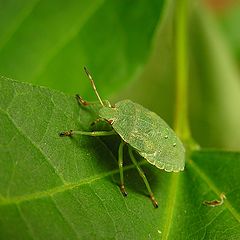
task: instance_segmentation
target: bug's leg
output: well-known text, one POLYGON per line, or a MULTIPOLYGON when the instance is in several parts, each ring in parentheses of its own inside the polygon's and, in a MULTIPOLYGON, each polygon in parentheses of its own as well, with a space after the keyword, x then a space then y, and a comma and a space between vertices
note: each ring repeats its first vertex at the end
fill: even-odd
POLYGON ((103 121, 103 119, 99 118, 97 119, 91 123, 91 126, 93 126, 97 124, 99 122, 103 121))
POLYGON ((119 146, 118 155, 118 161, 120 176, 120 189, 123 195, 123 196, 127 196, 127 192, 126 192, 124 184, 123 169, 123 151, 124 143, 122 140, 119 146))
POLYGON ((137 161, 134 156, 131 148, 129 146, 128 150, 129 148, 129 154, 131 159, 133 163, 136 167, 146 186, 150 196, 150 198, 155 208, 158 208, 158 204, 154 197, 153 193, 151 189, 147 179, 143 171, 139 165, 138 165, 137 161))
POLYGON ((97 118, 93 123, 92 121, 91 126, 93 126, 99 122, 103 121, 109 123, 111 126, 113 124, 113 120, 109 119, 111 120, 109 120, 102 118, 97 118))
POLYGON ((62 137, 68 136, 70 137, 74 135, 79 135, 96 136, 105 136, 114 135, 117 133, 114 130, 110 131, 95 131, 89 132, 83 131, 79 131, 69 130, 71 131, 66 131, 59 133, 59 136, 62 137))
POLYGON ((97 118, 96 120, 91 123, 91 127, 92 126, 102 121, 105 121, 106 123, 106 120, 102 118, 97 118))
POLYGON ((77 94, 76 93, 76 98, 79 103, 83 106, 87 106, 91 104, 90 103, 86 101, 80 96, 77 94))

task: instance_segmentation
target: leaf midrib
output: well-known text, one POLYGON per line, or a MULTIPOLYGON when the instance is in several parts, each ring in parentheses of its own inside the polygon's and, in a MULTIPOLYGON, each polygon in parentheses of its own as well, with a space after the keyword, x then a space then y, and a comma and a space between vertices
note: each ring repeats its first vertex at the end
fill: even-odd
MULTIPOLYGON (((36 192, 31 194, 25 195, 20 196, 7 199, 5 198, 0 202, 0 206, 4 205, 17 204, 21 203, 22 202, 46 197, 55 195, 55 194, 63 192, 77 188, 83 185, 89 184, 93 182, 118 173, 119 171, 118 169, 114 169, 114 170, 92 176, 73 183, 66 183, 60 186, 59 186, 43 191, 36 192)), ((124 171, 132 169, 136 166, 132 164, 124 167, 124 171)), ((144 160, 140 162, 139 161, 139 165, 144 165, 148 163, 144 160)))

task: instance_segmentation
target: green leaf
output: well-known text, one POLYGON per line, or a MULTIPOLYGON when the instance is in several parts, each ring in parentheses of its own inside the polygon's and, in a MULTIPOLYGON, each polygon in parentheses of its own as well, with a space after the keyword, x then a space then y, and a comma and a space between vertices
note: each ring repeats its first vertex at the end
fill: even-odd
POLYGON ((226 40, 227 40, 228 44, 230 47, 234 56, 235 56, 238 62, 238 66, 239 66, 240 58, 240 43, 239 45, 240 39, 239 26, 238 24, 240 20, 240 4, 238 3, 237 3, 222 13, 217 16, 218 18, 218 22, 226 40))
POLYGON ((198 132, 198 141, 203 146, 217 146, 223 148, 240 150, 238 142, 240 141, 240 130, 239 125, 240 111, 238 104, 240 101, 240 89, 239 74, 236 63, 216 23, 210 13, 205 8, 198 8, 193 12, 195 13, 192 19, 191 26, 193 41, 191 41, 191 48, 193 56, 197 56, 192 60, 192 71, 190 88, 194 90, 190 92, 191 98, 191 110, 192 114, 191 118, 192 122, 193 132, 198 132), (209 129, 208 133, 210 137, 206 138, 205 129, 209 129))
POLYGON ((84 78, 83 66, 88 66, 98 84, 102 86, 103 95, 108 96, 139 74, 149 54, 156 27, 161 16, 165 1, 154 0, 150 2, 146 0, 139 1, 137 4, 131 1, 94 0, 90 1, 82 0, 74 0, 67 3, 63 0, 43 1, 32 0, 21 2, 14 0, 9 0, 0 5, 0 30, 1 34, 0 45, 0 74, 16 79, 50 87, 74 94, 76 89, 80 89, 81 94, 85 96, 93 96, 89 90, 88 83, 84 78))
POLYGON ((115 155, 100 138, 89 137, 85 136, 71 138, 59 138, 58 133, 63 130, 72 129, 81 129, 94 118, 94 109, 83 109, 77 104, 75 99, 56 91, 21 83, 7 79, 1 78, 0 83, 0 126, 1 130, 0 141, 0 233, 2 239, 181 239, 237 239, 240 234, 240 201, 239 189, 240 153, 212 151, 204 151, 194 152, 186 165, 185 171, 181 173, 166 173, 143 161, 141 163, 159 202, 159 209, 154 209, 146 194, 143 182, 132 165, 126 166, 124 171, 128 197, 124 198, 118 188, 119 177, 115 155), (227 198, 222 205, 214 208, 205 206, 201 203, 205 200, 217 199, 223 191, 227 198))

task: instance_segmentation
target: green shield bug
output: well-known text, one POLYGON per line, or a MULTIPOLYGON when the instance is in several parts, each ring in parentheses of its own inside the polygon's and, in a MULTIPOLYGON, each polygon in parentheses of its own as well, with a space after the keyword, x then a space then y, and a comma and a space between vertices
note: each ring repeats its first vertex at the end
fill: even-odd
MULTIPOLYGON (((137 169, 145 184, 154 207, 158 208, 158 204, 154 197, 152 190, 143 171, 135 159, 134 154, 138 153, 140 155, 150 163, 160 169, 170 172, 178 172, 184 170, 185 160, 185 150, 183 144, 172 129, 166 124, 164 120, 154 113, 140 105, 129 100, 123 100, 119 102, 113 107, 108 101, 103 102, 98 93, 92 77, 86 68, 84 69, 90 81, 95 93, 102 107, 99 111, 99 118, 95 121, 105 121, 111 125, 112 131, 91 131, 93 132, 77 131, 72 130, 61 132, 59 136, 71 136, 76 134, 92 136, 105 136, 117 134, 121 137, 121 141, 118 152, 118 161, 120 176, 120 189, 123 195, 128 196, 124 186, 123 167, 123 152, 124 146, 128 146, 128 149, 130 158, 137 169)), ((90 104, 77 95, 77 99, 81 105, 86 106, 90 104)))

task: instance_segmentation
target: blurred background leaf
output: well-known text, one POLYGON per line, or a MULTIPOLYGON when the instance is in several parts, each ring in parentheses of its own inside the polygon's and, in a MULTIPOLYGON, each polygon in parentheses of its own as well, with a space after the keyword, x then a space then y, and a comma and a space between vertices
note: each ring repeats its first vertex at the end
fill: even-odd
POLYGON ((191 104, 191 119, 193 134, 195 134, 199 142, 204 146, 218 147, 232 149, 240 149, 238 142, 240 141, 240 110, 239 106, 240 100, 240 82, 237 64, 230 50, 219 30, 218 26, 208 11, 200 6, 195 8, 195 10, 192 15, 191 28, 191 35, 193 40, 191 42, 191 69, 192 69, 190 86, 191 104))
POLYGON ((230 48, 232 52, 232 55, 237 59, 238 65, 239 67, 240 65, 240 33, 239 29, 240 13, 240 1, 238 0, 205 0, 206 6, 209 9, 216 19, 219 26, 220 31, 221 31, 223 36, 230 48))
POLYGON ((240 16, 240 4, 238 4, 238 5, 231 8, 228 12, 223 14, 219 16, 219 21, 222 33, 223 33, 225 38, 228 42, 229 46, 231 47, 232 53, 236 58, 238 62, 238 67, 240 67, 240 32, 239 28, 240 16))
POLYGON ((0 74, 16 79, 50 87, 72 94, 78 91, 85 96, 92 96, 89 82, 84 78, 83 66, 88 66, 101 89, 101 93, 106 96, 119 89, 139 74, 149 54, 156 27, 160 19, 165 1, 153 0, 150 5, 148 0, 141 0, 136 4, 132 1, 123 1, 97 0, 89 1, 85 0, 63 1, 27 1, 20 3, 14 0, 1 1, 0 30, 1 34, 0 47, 0 74))

